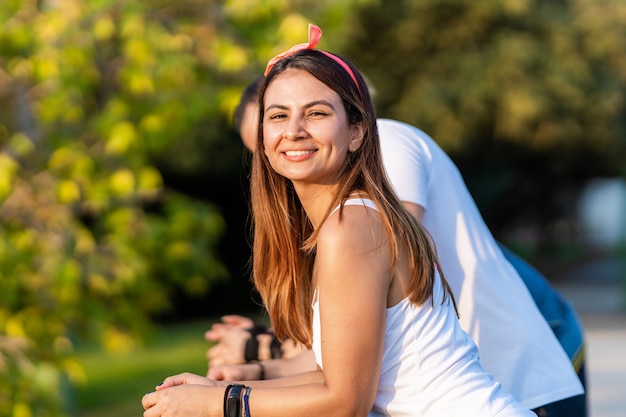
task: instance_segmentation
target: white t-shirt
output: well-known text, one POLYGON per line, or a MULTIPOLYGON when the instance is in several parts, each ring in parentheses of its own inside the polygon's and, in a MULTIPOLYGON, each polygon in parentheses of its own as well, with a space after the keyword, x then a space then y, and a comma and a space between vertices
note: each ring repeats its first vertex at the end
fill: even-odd
POLYGON ((379 119, 378 123, 383 159, 390 180, 401 200, 417 204, 425 209, 423 224, 431 235, 436 246, 443 272, 456 298, 461 326, 479 347, 481 365, 509 392, 524 406, 531 409, 583 393, 583 388, 567 356, 547 323, 543 318, 521 278, 505 258, 483 220, 456 166, 440 147, 425 133, 410 125, 386 119, 379 119))

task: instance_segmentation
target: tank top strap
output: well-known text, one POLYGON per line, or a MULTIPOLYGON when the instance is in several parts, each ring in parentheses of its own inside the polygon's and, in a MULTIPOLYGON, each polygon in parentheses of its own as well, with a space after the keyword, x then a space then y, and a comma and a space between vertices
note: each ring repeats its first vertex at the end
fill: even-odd
MULTIPOLYGON (((368 198, 356 197, 351 197, 344 202, 344 206, 355 205, 360 205, 377 210, 378 212, 378 208, 376 205, 372 200, 368 198)), ((331 215, 335 213, 340 207, 342 205, 336 206, 330 214, 331 215)))

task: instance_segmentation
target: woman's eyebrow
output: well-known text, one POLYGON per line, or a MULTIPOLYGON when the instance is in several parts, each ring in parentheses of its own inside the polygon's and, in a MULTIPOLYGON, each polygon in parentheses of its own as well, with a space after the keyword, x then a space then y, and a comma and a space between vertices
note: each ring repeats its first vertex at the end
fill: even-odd
POLYGON ((333 105, 329 101, 325 100, 318 100, 311 102, 304 106, 307 108, 313 107, 317 105, 324 105, 329 107, 334 110, 335 109, 333 105))
MULTIPOLYGON (((327 106, 334 110, 335 110, 335 108, 332 103, 326 100, 316 100, 311 102, 304 105, 304 108, 307 109, 313 107, 317 105, 322 105, 327 106)), ((267 111, 272 109, 287 110, 288 110, 288 106, 280 104, 271 104, 264 110, 267 111)))
POLYGON ((265 110, 265 112, 272 109, 287 110, 287 106, 278 104, 270 104, 265 110))

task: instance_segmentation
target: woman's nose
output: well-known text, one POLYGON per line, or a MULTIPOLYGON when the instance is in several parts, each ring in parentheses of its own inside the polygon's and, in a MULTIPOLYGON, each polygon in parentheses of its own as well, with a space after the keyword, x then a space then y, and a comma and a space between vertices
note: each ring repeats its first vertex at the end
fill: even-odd
POLYGON ((288 123, 285 127, 285 131, 283 133, 283 138, 289 140, 296 140, 301 139, 306 136, 306 131, 304 128, 302 119, 298 117, 291 117, 288 123))

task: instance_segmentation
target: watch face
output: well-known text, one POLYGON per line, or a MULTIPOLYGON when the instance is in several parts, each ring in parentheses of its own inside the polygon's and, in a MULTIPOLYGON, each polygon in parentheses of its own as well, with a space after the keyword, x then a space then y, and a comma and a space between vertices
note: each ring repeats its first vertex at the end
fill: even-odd
POLYGON ((228 398, 227 417, 240 417, 240 410, 241 408, 239 402, 239 398, 231 397, 228 398))

